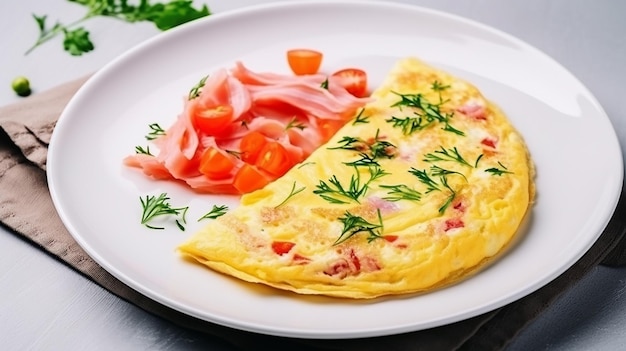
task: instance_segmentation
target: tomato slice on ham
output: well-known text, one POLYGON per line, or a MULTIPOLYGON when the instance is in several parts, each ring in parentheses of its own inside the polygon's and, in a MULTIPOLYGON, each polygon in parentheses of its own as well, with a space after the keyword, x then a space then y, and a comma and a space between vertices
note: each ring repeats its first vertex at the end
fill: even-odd
POLYGON ((256 166, 265 171, 275 176, 281 176, 287 172, 294 164, 289 155, 288 151, 279 143, 275 141, 269 141, 261 150, 257 158, 256 166))
POLYGON ((261 133, 257 131, 252 131, 243 137, 240 142, 240 154, 243 161, 251 164, 255 164, 264 146, 268 143, 268 139, 261 133))
POLYGON ((366 72, 360 69, 354 68, 346 68, 336 72, 332 74, 332 76, 341 78, 340 81, 342 85, 348 92, 356 97, 367 97, 367 76, 366 72))
POLYGON ((232 120, 233 116, 233 108, 228 105, 220 105, 212 108, 203 108, 197 107, 193 113, 193 122, 196 128, 209 135, 215 135, 226 129, 232 120))
POLYGON ((208 147, 203 153, 200 160, 199 172, 214 180, 227 178, 232 175, 232 170, 236 167, 236 163, 234 157, 214 147, 208 147))
POLYGON ((233 185, 239 192, 243 194, 251 192, 259 189, 263 187, 269 183, 271 179, 261 172, 254 166, 246 163, 244 163, 234 176, 233 185))

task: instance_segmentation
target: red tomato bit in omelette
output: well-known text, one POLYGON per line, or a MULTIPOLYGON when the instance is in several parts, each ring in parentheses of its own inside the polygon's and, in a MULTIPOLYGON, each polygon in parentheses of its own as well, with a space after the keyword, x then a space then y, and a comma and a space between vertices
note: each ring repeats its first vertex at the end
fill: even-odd
POLYGON ((452 229, 465 227, 464 226, 464 222, 459 218, 453 218, 445 221, 445 231, 448 231, 452 229))
POLYGON ((141 169, 144 174, 154 179, 175 180, 183 182, 196 191, 201 193, 244 194, 261 188, 282 175, 296 164, 301 162, 353 117, 358 109, 364 106, 370 99, 354 93, 355 80, 341 74, 329 75, 318 73, 321 54, 297 50, 290 53, 292 68, 298 65, 296 75, 253 72, 238 61, 232 69, 219 69, 196 85, 185 99, 183 108, 172 125, 154 140, 149 150, 158 150, 153 154, 138 154, 127 156, 124 160, 125 165, 141 169))
POLYGON ((283 256, 282 255, 286 254, 291 251, 291 249, 296 245, 292 242, 280 241, 275 241, 271 243, 272 249, 276 254, 283 256))

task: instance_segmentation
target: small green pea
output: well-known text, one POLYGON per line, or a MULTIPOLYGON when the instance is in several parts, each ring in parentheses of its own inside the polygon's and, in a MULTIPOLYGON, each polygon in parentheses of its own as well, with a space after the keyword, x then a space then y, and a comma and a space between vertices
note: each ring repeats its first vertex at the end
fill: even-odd
POLYGON ((22 76, 19 76, 14 79, 12 83, 12 88, 15 92, 18 95, 24 97, 30 95, 31 93, 30 83, 28 79, 22 76))

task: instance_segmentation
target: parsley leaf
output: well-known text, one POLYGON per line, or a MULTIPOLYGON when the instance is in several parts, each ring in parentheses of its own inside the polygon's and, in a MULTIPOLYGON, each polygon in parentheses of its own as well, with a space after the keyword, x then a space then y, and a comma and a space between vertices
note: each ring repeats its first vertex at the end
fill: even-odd
POLYGON ((90 19, 96 17, 108 17, 131 23, 143 21, 152 22, 159 30, 164 31, 193 20, 210 15, 211 13, 205 4, 198 9, 194 8, 192 0, 174 0, 164 3, 152 3, 148 0, 139 0, 137 5, 131 5, 128 0, 67 0, 71 2, 86 7, 87 11, 84 16, 68 24, 57 22, 51 27, 46 24, 47 16, 40 16, 32 14, 39 30, 39 35, 36 41, 24 54, 27 55, 39 46, 63 33, 64 37, 63 44, 64 49, 71 55, 78 56, 94 50, 95 46, 89 37, 89 32, 81 25, 90 19))
POLYGON ((64 37, 63 45, 64 49, 74 56, 79 56, 83 54, 91 51, 95 48, 89 37, 89 32, 82 27, 72 30, 63 29, 64 37))

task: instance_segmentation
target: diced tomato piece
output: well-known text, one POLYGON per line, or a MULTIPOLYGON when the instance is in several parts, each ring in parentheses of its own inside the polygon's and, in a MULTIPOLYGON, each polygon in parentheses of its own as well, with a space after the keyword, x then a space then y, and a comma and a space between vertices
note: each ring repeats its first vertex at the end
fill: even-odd
POLYGON ((321 65, 323 54, 319 51, 308 49, 295 49, 287 51, 287 60, 290 67, 294 74, 299 75, 306 75, 313 74, 317 73, 321 65))
POLYGON ((383 239, 389 242, 395 242, 398 238, 398 236, 396 235, 385 235, 384 234, 383 239))
POLYGON ((220 105, 212 108, 205 108, 197 107, 193 113, 193 122, 196 128, 205 133, 210 135, 214 135, 218 134, 228 126, 232 120, 233 116, 233 108, 229 105, 220 105))
POLYGON ((464 223, 461 219, 457 218, 453 218, 445 221, 445 231, 447 231, 456 228, 460 228, 464 227, 464 223))
POLYGON ((262 188, 270 182, 271 180, 267 177, 254 166, 246 163, 244 163, 242 167, 238 170, 235 176, 233 181, 233 185, 239 192, 243 194, 251 192, 262 188))
POLYGON ((240 147, 241 159, 245 162, 252 164, 255 164, 259 154, 263 148, 268 142, 267 138, 264 135, 257 131, 252 131, 243 137, 240 142, 240 147))
POLYGON ((289 252, 295 245, 293 242, 281 241, 273 241, 271 245, 274 252, 279 255, 283 255, 289 252))
POLYGON ((496 141, 493 139, 489 138, 485 138, 480 142, 484 145, 489 147, 494 148, 496 147, 496 141))
POLYGON ((260 151, 256 164, 259 168, 275 176, 281 176, 287 172, 294 164, 289 155, 288 151, 279 143, 275 141, 270 141, 260 151))
POLYGON ((363 97, 367 96, 367 76, 366 72, 360 69, 354 68, 348 68, 337 71, 331 75, 341 78, 341 83, 348 92, 357 97, 363 97))
POLYGON ((318 129, 322 137, 324 142, 328 141, 346 122, 342 120, 326 119, 320 119, 318 122, 318 129))
POLYGON ((236 165, 234 157, 214 147, 208 147, 201 156, 199 171, 211 179, 223 179, 232 175, 232 172, 236 165))

